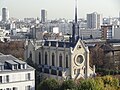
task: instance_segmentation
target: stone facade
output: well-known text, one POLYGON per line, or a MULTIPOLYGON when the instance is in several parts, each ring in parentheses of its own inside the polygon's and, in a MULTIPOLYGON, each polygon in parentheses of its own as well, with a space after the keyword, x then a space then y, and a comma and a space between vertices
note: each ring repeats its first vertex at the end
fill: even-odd
POLYGON ((93 77, 95 74, 95 67, 93 70, 89 65, 89 50, 87 46, 86 47, 82 40, 79 39, 74 46, 69 42, 50 40, 45 41, 43 40, 29 40, 26 45, 26 49, 25 54, 26 59, 29 58, 30 58, 34 61, 33 62, 37 64, 40 70, 40 73, 41 77, 52 77, 58 79, 75 79, 84 78, 93 77))

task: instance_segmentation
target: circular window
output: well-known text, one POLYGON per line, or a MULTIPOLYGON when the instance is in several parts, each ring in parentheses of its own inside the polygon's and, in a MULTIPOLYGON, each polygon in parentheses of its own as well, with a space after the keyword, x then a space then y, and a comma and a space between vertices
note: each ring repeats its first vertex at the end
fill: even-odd
POLYGON ((82 60, 84 60, 82 55, 79 55, 76 60, 77 63, 80 64, 84 61, 82 60))

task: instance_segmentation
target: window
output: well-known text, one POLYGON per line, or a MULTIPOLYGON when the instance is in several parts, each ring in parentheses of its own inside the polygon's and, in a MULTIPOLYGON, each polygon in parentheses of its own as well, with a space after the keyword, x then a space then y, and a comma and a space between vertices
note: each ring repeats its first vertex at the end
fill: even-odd
POLYGON ((76 74, 76 69, 74 69, 74 74, 76 74))
POLYGON ((14 65, 14 69, 17 69, 17 65, 14 65))
POLYGON ((23 64, 23 69, 25 69, 25 64, 23 64))
POLYGON ((26 76, 26 80, 30 80, 31 78, 30 73, 27 73, 26 76))
POLYGON ((32 52, 30 50, 29 58, 33 59, 32 58, 32 52))
POLYGON ((53 52, 52 54, 52 66, 56 65, 55 64, 54 61, 55 63, 55 56, 53 52))
POLYGON ((66 55, 66 68, 68 68, 68 55, 66 55))
POLYGON ((6 75, 6 82, 9 82, 9 75, 6 75))
POLYGON ((77 69, 77 74, 80 74, 80 69, 77 69))
POLYGON ((13 90, 18 90, 17 87, 13 87, 13 90))
POLYGON ((86 73, 86 69, 84 67, 84 75, 86 73))
POLYGON ((2 76, 0 76, 0 83, 2 83, 2 76))
POLYGON ((0 68, 0 70, 3 70, 4 68, 5 67, 1 65, 0 68))
POLYGON ((45 52, 45 65, 47 65, 47 52, 45 52))
POLYGON ((41 66, 41 53, 39 51, 39 63, 41 66))
POLYGON ((82 55, 80 55, 76 58, 78 59, 76 60, 78 64, 81 64, 84 60, 82 55))
POLYGON ((6 90, 12 90, 10 88, 6 88, 6 90))
POLYGON ((62 71, 59 71, 58 74, 60 76, 62 76, 62 71))
POLYGON ((25 87, 27 88, 24 90, 31 90, 31 86, 30 85, 25 87))
POLYGON ((62 54, 60 54, 59 57, 59 67, 62 67, 62 54))

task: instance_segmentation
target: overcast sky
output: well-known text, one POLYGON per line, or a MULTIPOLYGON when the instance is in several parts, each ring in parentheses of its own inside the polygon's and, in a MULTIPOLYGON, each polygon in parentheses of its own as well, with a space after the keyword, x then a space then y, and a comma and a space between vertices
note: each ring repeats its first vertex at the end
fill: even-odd
MULTIPOLYGON (((73 19, 74 17, 74 0, 0 0, 0 10, 2 7, 6 7, 8 8, 10 13, 10 17, 22 18, 27 17, 40 17, 40 10, 42 9, 46 9, 48 14, 48 19, 65 18, 69 19, 73 19)), ((102 14, 107 17, 111 16, 115 17, 119 15, 120 7, 120 0, 78 0, 78 15, 79 19, 81 17, 86 18, 86 14, 89 13, 95 12, 95 11, 101 14, 102 14)), ((1 11, 0 14, 1 16, 1 11)))

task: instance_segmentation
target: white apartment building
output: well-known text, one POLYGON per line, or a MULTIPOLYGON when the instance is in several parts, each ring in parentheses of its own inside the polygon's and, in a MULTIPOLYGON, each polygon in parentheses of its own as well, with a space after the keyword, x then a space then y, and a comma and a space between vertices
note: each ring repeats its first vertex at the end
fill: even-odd
POLYGON ((101 15, 95 12, 94 12, 90 14, 87 14, 87 28, 94 29, 92 28, 96 29, 100 28, 100 26, 102 23, 102 19, 101 15))
POLYGON ((19 60, 11 55, 5 55, 1 54, 0 57, 0 90, 35 90, 35 69, 28 65, 27 64, 27 63, 20 60, 19 60))

